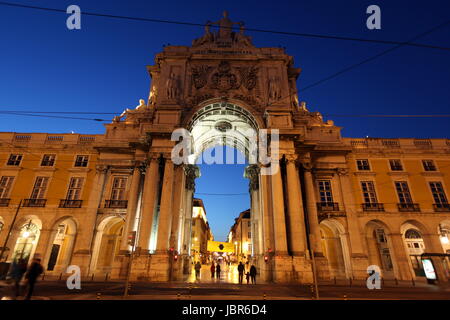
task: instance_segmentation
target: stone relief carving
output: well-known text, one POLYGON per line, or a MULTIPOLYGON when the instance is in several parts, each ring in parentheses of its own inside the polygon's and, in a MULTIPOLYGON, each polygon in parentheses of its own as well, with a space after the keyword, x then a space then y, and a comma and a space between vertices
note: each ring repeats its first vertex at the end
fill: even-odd
POLYGON ((231 89, 236 89, 240 87, 240 84, 236 75, 231 72, 231 67, 228 61, 221 61, 218 67, 218 72, 214 73, 211 78, 211 82, 210 87, 214 89, 218 89, 220 91, 227 91, 231 89))
POLYGON ((173 73, 172 72, 166 82, 166 90, 167 98, 172 100, 178 98, 179 89, 178 84, 178 80, 175 74, 173 73))
POLYGON ((192 81, 193 85, 197 90, 202 88, 207 84, 208 80, 208 76, 212 68, 211 66, 204 65, 200 65, 198 66, 193 66, 192 69, 192 81))
POLYGON ((249 179, 249 187, 250 191, 257 190, 259 187, 259 177, 260 169, 258 165, 249 165, 249 166, 245 168, 245 177, 249 179))
POLYGON ((279 83, 279 78, 275 77, 270 77, 272 78, 269 78, 268 88, 269 98, 270 101, 276 101, 280 99, 281 97, 281 91, 279 83))
POLYGON ((243 86, 249 90, 251 90, 256 87, 257 82, 257 78, 258 68, 251 66, 253 67, 242 67, 236 68, 239 70, 241 77, 241 82, 243 86))

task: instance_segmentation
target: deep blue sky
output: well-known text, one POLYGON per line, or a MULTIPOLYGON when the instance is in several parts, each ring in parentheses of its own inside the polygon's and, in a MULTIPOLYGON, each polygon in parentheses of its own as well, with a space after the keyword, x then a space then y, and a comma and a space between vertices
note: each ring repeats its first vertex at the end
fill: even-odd
MULTIPOLYGON (((204 33, 202 27, 163 24, 83 16, 81 31, 70 31, 65 27, 66 14, 0 6, 0 110, 71 111, 121 112, 126 107, 135 107, 139 98, 148 97, 149 78, 145 66, 153 63, 154 55, 162 50, 164 44, 190 45, 192 39, 204 33)), ((270 29, 308 33, 328 34, 375 39, 405 41, 450 19, 450 4, 449 0, 411 1, 402 0, 378 1, 355 0, 351 1, 147 1, 142 0, 122 1, 16 1, 12 2, 65 9, 69 4, 78 4, 83 11, 201 23, 219 19, 224 8, 230 12, 230 18, 236 21, 244 20, 249 28, 270 29), (371 31, 366 28, 366 7, 372 4, 380 5, 382 12, 382 30, 371 31)), ((450 89, 450 52, 423 48, 403 47, 396 51, 300 94, 300 99, 307 101, 309 109, 327 114, 436 114, 449 113, 450 89)), ((297 85, 301 88, 389 48, 389 45, 306 38, 254 32, 248 32, 257 46, 283 46, 295 59, 295 64, 303 69, 297 85)), ((334 117, 335 123, 343 128, 343 136, 414 137, 448 137, 449 119, 367 119, 334 117)), ((103 126, 96 122, 9 116, 2 114, 1 131, 103 133, 103 126)), ((242 168, 216 166, 204 169, 197 188, 197 192, 224 193, 246 192, 248 182, 242 178, 238 181, 230 177, 242 177, 242 168)), ((238 212, 248 207, 248 197, 204 197, 213 230, 222 240, 238 212), (223 218, 212 219, 213 214, 223 218)), ((450 25, 416 41, 423 43, 450 47, 450 25)))

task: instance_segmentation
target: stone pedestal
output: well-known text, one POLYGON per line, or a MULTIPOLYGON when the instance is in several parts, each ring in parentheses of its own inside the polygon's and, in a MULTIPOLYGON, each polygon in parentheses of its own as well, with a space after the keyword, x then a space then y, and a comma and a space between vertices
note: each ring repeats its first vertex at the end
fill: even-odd
POLYGON ((351 258, 352 272, 353 278, 356 279, 361 280, 365 279, 369 276, 367 272, 367 268, 369 265, 368 257, 366 255, 354 254, 353 254, 351 258))
POLYGON ((315 262, 316 266, 317 278, 319 280, 330 280, 330 277, 329 266, 327 258, 322 255, 323 256, 315 256, 315 262))
POLYGON ((126 279, 127 275, 129 262, 130 260, 130 255, 120 254, 115 257, 112 266, 111 274, 110 275, 111 279, 126 279))
POLYGON ((170 260, 169 262, 170 257, 168 253, 156 253, 151 255, 150 263, 150 267, 147 274, 150 281, 159 282, 165 282, 169 281, 170 271, 170 260))
POLYGON ((293 278, 292 260, 291 256, 287 255, 275 255, 273 258, 273 281, 276 283, 287 283, 292 282, 293 278))
POLYGON ((313 283, 313 276, 311 260, 308 259, 304 256, 293 256, 292 258, 293 282, 298 283, 305 284, 309 284, 313 283))
POLYGON ((149 275, 149 271, 151 263, 152 257, 152 255, 148 254, 141 254, 141 255, 134 258, 133 261, 131 269, 131 274, 130 278, 132 281, 141 280, 150 280, 149 275))
POLYGON ((89 250, 87 250, 83 251, 75 252, 72 257, 71 264, 72 265, 76 265, 80 267, 81 275, 84 276, 89 276, 91 275, 93 271, 88 269, 89 268, 91 257, 89 250))

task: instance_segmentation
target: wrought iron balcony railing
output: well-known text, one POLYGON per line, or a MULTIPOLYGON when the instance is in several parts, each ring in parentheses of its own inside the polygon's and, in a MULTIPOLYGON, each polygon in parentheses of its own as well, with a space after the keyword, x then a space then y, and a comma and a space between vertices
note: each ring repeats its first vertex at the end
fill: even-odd
POLYGON ((382 203, 363 203, 362 206, 363 211, 384 211, 384 204, 382 203))
POLYGON ((0 201, 0 207, 7 207, 9 205, 10 199, 8 198, 1 198, 0 201))
POLYGON ((419 204, 413 203, 399 203, 397 204, 399 212, 421 212, 419 204))
POLYGON ((339 204, 335 202, 318 202, 317 204, 317 208, 319 212, 335 211, 339 211, 339 204))
POLYGON ((60 201, 59 207, 62 208, 81 208, 82 202, 82 200, 63 199, 62 199, 60 201))
POLYGON ((24 199, 23 203, 23 207, 45 207, 47 199, 24 199))
POLYGON ((434 206, 433 207, 436 212, 446 212, 450 211, 450 204, 448 203, 436 203, 432 205, 434 206))
POLYGON ((105 208, 127 208, 127 205, 128 201, 126 200, 105 200, 105 208))

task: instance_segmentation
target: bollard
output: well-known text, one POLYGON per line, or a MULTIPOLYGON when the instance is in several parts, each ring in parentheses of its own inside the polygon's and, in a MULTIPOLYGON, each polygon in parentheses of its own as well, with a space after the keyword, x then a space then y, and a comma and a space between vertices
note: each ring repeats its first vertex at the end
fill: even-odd
POLYGON ((266 300, 266 293, 264 291, 263 296, 263 300, 266 300))
POLYGON ((109 273, 106 273, 105 278, 105 282, 108 281, 108 277, 109 273))
POLYGON ((62 279, 62 273, 60 273, 59 280, 60 282, 62 279))
POLYGON ((94 281, 94 274, 92 274, 91 281, 94 281))
POLYGON ((95 299, 100 300, 101 296, 101 293, 97 293, 97 298, 95 299))
POLYGON ((396 277, 395 280, 395 284, 398 285, 398 281, 396 277))
POLYGON ((352 278, 349 278, 349 286, 352 287, 352 278))
POLYGON ((411 279, 413 287, 414 285, 415 287, 415 280, 413 279, 411 279))

